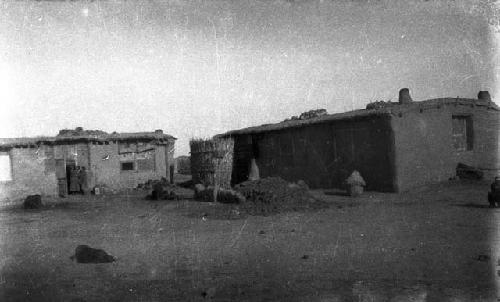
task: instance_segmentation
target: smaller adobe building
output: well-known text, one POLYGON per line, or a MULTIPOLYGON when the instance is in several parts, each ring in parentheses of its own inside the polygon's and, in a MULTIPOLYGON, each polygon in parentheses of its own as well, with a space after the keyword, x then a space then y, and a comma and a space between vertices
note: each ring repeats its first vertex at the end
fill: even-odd
POLYGON ((132 188, 150 179, 159 179, 163 177, 169 180, 174 165, 173 152, 176 138, 159 130, 153 132, 119 133, 114 132, 110 134, 97 130, 84 130, 80 126, 74 130, 61 130, 56 137, 16 138, 0 139, 0 200, 24 198, 27 194, 37 194, 53 196, 64 195, 69 185, 68 171, 73 167, 84 167, 89 173, 89 186, 103 186, 115 191, 132 188))
POLYGON ((250 160, 255 157, 261 177, 279 176, 289 181, 304 180, 311 188, 340 188, 353 170, 358 170, 366 181, 368 190, 398 192, 417 186, 447 180, 456 175, 457 163, 463 163, 481 169, 487 178, 496 175, 500 172, 499 152, 500 108, 491 101, 488 91, 480 92, 477 99, 455 98, 442 98, 413 102, 407 88, 401 90, 398 102, 376 102, 367 105, 367 109, 315 117, 308 119, 294 119, 275 124, 269 124, 226 132, 215 137, 234 139, 234 153, 232 183, 236 184, 248 179, 250 160))

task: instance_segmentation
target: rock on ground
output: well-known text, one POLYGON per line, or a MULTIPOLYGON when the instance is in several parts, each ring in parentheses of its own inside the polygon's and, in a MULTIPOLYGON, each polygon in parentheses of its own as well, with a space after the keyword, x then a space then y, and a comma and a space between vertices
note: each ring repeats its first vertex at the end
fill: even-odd
POLYGON ((23 205, 24 209, 39 209, 42 207, 42 203, 41 196, 39 195, 28 195, 24 201, 23 205))
POLYGON ((79 263, 108 263, 116 261, 116 258, 110 255, 101 249, 96 249, 92 248, 87 245, 80 245, 76 247, 74 256, 69 257, 73 260, 75 260, 79 263))

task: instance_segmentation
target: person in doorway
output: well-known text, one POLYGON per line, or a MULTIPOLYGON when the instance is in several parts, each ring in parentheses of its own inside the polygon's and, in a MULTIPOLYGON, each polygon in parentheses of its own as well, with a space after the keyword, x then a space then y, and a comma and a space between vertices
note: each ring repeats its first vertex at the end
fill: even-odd
POLYGON ((88 193, 88 176, 85 167, 81 167, 79 171, 78 177, 80 188, 80 192, 83 196, 84 195, 88 193))

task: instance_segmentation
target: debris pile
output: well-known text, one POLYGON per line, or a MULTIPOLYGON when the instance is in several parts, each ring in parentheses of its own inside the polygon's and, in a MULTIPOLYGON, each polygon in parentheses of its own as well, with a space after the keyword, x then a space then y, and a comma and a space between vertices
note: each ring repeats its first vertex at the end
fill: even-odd
POLYGON ((154 200, 175 200, 179 199, 179 197, 175 192, 175 185, 173 185, 159 181, 153 184, 153 188, 152 192, 151 197, 154 200))
POLYGON ((216 196, 214 193, 214 187, 210 186, 206 187, 201 184, 194 185, 194 196, 196 200, 212 202, 216 200, 218 203, 212 204, 209 208, 205 208, 201 219, 239 219, 251 215, 262 215, 266 216, 284 212, 299 211, 303 211, 313 209, 328 208, 327 202, 315 199, 310 193, 308 186, 304 181, 300 180, 296 183, 290 183, 278 177, 270 177, 257 180, 249 180, 237 185, 232 189, 227 189, 219 188, 216 196))
POLYGON ((156 200, 177 200, 182 198, 176 192, 177 186, 168 182, 166 178, 163 177, 159 180, 152 180, 150 179, 144 183, 139 185, 134 189, 139 190, 144 190, 151 191, 151 194, 147 196, 147 199, 156 200))
POLYGON ((95 137, 104 136, 109 134, 101 130, 84 130, 83 127, 77 127, 74 129, 64 129, 60 130, 57 136, 58 137, 68 137, 87 136, 91 136, 95 137))
POLYGON ((151 190, 155 184, 160 183, 167 185, 168 185, 168 182, 166 178, 164 177, 162 177, 162 178, 158 180, 148 179, 146 182, 138 184, 136 188, 134 189, 141 190, 151 190))
POLYGON ((459 162, 456 168, 456 174, 460 179, 464 179, 479 180, 483 178, 483 174, 484 174, 479 168, 473 167, 459 162))
POLYGON ((244 211, 251 215, 268 215, 283 212, 304 210, 324 207, 324 203, 317 200, 309 193, 307 186, 302 180, 297 183, 289 183, 281 178, 277 177, 269 177, 254 181, 246 181, 235 186, 235 190, 243 195, 245 201, 240 204, 240 210, 244 211))

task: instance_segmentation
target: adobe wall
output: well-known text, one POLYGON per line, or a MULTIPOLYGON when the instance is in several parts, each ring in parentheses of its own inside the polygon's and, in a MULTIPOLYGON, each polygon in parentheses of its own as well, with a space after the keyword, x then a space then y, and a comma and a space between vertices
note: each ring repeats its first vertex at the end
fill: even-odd
POLYGON ((124 158, 119 153, 119 143, 108 142, 110 144, 89 144, 85 143, 49 146, 41 146, 33 148, 14 148, 9 151, 12 169, 12 181, 0 181, 0 201, 23 199, 29 194, 37 194, 51 196, 58 196, 58 184, 55 172, 55 159, 74 160, 76 165, 85 167, 92 172, 93 180, 94 185, 103 184, 116 191, 136 187, 138 183, 143 183, 150 179, 159 179, 164 176, 169 181, 168 165, 173 162, 173 143, 166 145, 142 144, 141 149, 153 149, 149 152, 154 163, 153 169, 146 171, 121 171, 120 163, 124 158))
POLYGON ((119 143, 114 143, 110 142, 109 145, 90 145, 90 155, 91 169, 95 178, 95 185, 103 184, 112 189, 119 190, 136 187, 139 183, 143 183, 150 179, 159 179, 162 177, 170 178, 167 172, 167 166, 165 146, 161 145, 144 145, 143 148, 153 148, 152 155, 154 158, 154 169, 149 171, 141 171, 137 170, 129 171, 121 171, 120 163, 123 161, 133 161, 132 155, 126 154, 120 154, 120 150, 119 143))
POLYGON ((456 167, 459 162, 483 169, 487 178, 491 177, 499 171, 500 166, 498 161, 499 145, 499 112, 485 107, 475 107, 460 105, 442 105, 441 108, 426 109, 421 112, 417 111, 405 112, 400 116, 396 115, 392 117, 392 122, 395 138, 397 186, 400 192, 416 186, 447 180, 456 175, 456 167), (467 151, 458 151, 453 147, 452 132, 452 115, 462 115, 472 115, 474 134, 473 150, 467 151))
POLYGON ((257 162, 261 177, 279 176, 289 181, 304 180, 311 188, 341 188, 344 181, 354 170, 358 170, 367 182, 367 190, 394 191, 395 187, 393 140, 391 126, 389 117, 377 116, 319 124, 314 124, 254 135, 251 139, 239 135, 235 141, 235 164, 233 174, 235 184, 246 179, 247 166, 252 153, 251 141, 255 141, 258 146, 258 153, 257 162))
POLYGON ((27 195, 38 194, 45 196, 56 196, 58 193, 57 181, 55 175, 55 167, 52 161, 51 154, 51 147, 43 146, 39 148, 14 148, 9 151, 12 167, 12 181, 0 181, 0 200, 5 201, 16 201, 20 199, 24 199, 27 195))
POLYGON ((54 157, 57 159, 62 159, 74 161, 75 165, 84 167, 88 169, 89 167, 89 145, 86 143, 77 143, 75 144, 68 144, 56 145, 52 148, 54 148, 54 157))

